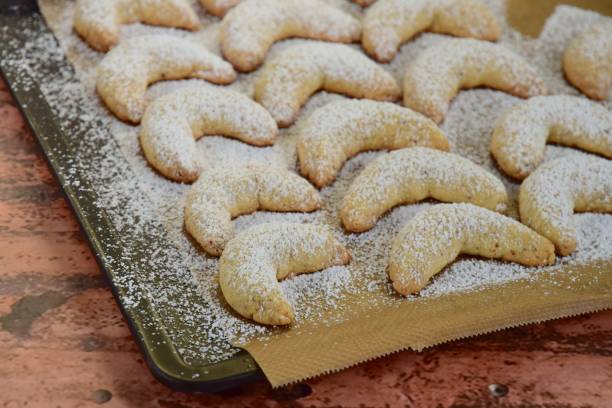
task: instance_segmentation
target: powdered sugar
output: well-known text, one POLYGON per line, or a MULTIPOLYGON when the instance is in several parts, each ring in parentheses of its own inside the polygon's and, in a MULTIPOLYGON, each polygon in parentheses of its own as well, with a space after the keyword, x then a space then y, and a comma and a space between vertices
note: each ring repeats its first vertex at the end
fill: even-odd
POLYGON ((150 164, 171 179, 190 182, 196 180, 201 166, 198 159, 195 139, 212 134, 222 134, 256 146, 273 145, 277 132, 276 124, 267 111, 243 94, 218 87, 195 84, 194 86, 176 91, 154 100, 146 111, 141 125, 140 136, 141 144, 150 164))
POLYGON ((293 313, 277 280, 297 274, 336 265, 345 265, 351 258, 344 247, 340 245, 326 227, 312 224, 274 222, 260 225, 249 229, 228 243, 219 261, 219 279, 221 288, 228 303, 243 316, 268 324, 289 324, 292 320, 293 313))
POLYGON ((355 97, 379 100, 394 100, 399 96, 400 90, 394 79, 383 69, 364 55, 347 45, 305 41, 298 45, 291 46, 266 62, 256 82, 255 99, 267 109, 282 128, 292 124, 306 98, 321 88, 355 97))
MULTIPOLYGON (((561 93, 575 95, 581 95, 579 91, 566 81, 563 68, 563 55, 574 38, 603 22, 610 23, 612 19, 604 17, 596 13, 567 6, 560 6, 556 8, 554 16, 547 21, 538 40, 534 45, 535 52, 530 56, 531 63, 535 63, 547 72, 547 83, 552 89, 552 94, 561 93)), ((609 108, 612 99, 608 98, 606 104, 609 108)))
POLYGON ((595 63, 606 64, 610 59, 610 50, 612 47, 612 21, 604 20, 594 25, 590 30, 586 31, 579 36, 583 43, 582 53, 587 58, 595 63), (584 39, 584 36, 589 36, 589 39, 584 39))
MULTIPOLYGON (((108 260, 125 272, 116 282, 125 292, 123 298, 128 307, 146 299, 152 302, 162 321, 181 320, 179 331, 170 333, 182 356, 194 363, 222 360, 237 352, 228 343, 275 332, 234 316, 220 297, 217 280, 218 260, 207 257, 186 235, 183 229, 184 196, 188 186, 173 183, 155 173, 144 160, 138 142, 138 128, 126 125, 109 116, 94 92, 93 73, 101 55, 94 53, 71 30, 72 2, 42 0, 41 4, 65 50, 74 63, 85 88, 84 96, 80 85, 53 81, 37 75, 53 108, 63 117, 78 115, 85 120, 100 121, 100 131, 84 135, 72 132, 83 139, 74 141, 82 156, 79 163, 65 163, 94 178, 101 205, 117 230, 127 236, 158 233, 148 223, 162 223, 169 240, 179 250, 174 255, 151 239, 148 247, 137 249, 128 246, 126 257, 108 260), (131 261, 134 257, 140 259, 134 266, 146 271, 159 271, 156 276, 135 279, 131 261), (88 163, 83 154, 92 150, 106 156, 103 161, 88 163), (107 146, 119 143, 128 165, 107 146), (114 138, 101 130, 108 125, 114 138)), ((391 243, 401 226, 418 212, 432 204, 428 202, 398 207, 380 219, 373 229, 361 234, 347 234, 340 225, 339 208, 350 183, 366 164, 385 153, 369 152, 360 154, 346 163, 334 183, 321 191, 324 204, 320 211, 308 214, 260 212, 235 219, 234 225, 236 232, 270 221, 287 221, 327 225, 352 253, 353 259, 349 266, 297 277, 280 284, 289 300, 295 299, 296 331, 305 323, 331 324, 350 315, 347 299, 373 306, 391 305, 411 300, 397 298, 389 284, 386 270, 391 243)), ((500 113, 521 100, 504 93, 486 89, 460 92, 451 104, 442 128, 450 140, 453 151, 488 169, 503 180, 511 197, 512 215, 516 216, 517 184, 500 173, 491 159, 488 148, 493 127, 500 113)), ((501 44, 528 59, 542 74, 553 93, 578 93, 564 82, 560 62, 565 43, 578 30, 587 26, 600 17, 568 7, 559 8, 547 24, 540 40, 525 40, 504 24, 504 1, 486 1, 504 27, 501 44)), ((344 97, 320 91, 301 110, 297 125, 281 132, 273 148, 256 148, 228 138, 208 137, 198 143, 198 150, 204 161, 217 164, 252 160, 278 163, 289 168, 296 168, 297 127, 316 108, 344 97)), ((456 261, 438 275, 419 295, 433 297, 455 292, 472 291, 517 279, 531 279, 537 274, 555 270, 551 268, 529 268, 514 264, 469 258, 456 261)), ((573 266, 610 258, 612 254, 612 216, 597 214, 574 215, 578 231, 579 249, 570 256, 559 259, 559 264, 573 266)), ((405 44, 395 60, 384 68, 400 80, 410 62, 425 48, 444 39, 441 35, 426 33, 405 44)), ((217 51, 218 20, 203 19, 204 30, 195 34, 169 29, 163 31, 205 41, 210 50, 217 51)), ((46 50, 53 49, 51 38, 36 38, 22 57, 26 61, 35 56, 49 57, 46 50)), ((151 98, 198 81, 174 81, 153 85, 146 94, 151 98)), ((230 88, 251 95, 256 74, 242 75, 230 88)), ((162 30, 140 24, 122 28, 122 38, 162 30)), ((545 160, 573 153, 585 154, 565 147, 547 146, 545 160)), ((271 56, 300 41, 292 40, 277 44, 271 50, 271 56)), ((358 7, 347 1, 336 1, 343 9, 361 13, 358 7)))
POLYGON ((189 191, 185 209, 185 225, 190 234, 196 239, 209 254, 220 256, 227 241, 234 236, 231 219, 243 214, 247 214, 258 210, 307 212, 317 210, 320 205, 320 199, 314 187, 302 178, 286 169, 260 165, 235 163, 230 166, 225 166, 202 172, 199 179, 189 191))
POLYGON ((500 33, 500 28, 495 18, 489 10, 478 1, 464 0, 381 0, 365 11, 363 22, 363 42, 366 50, 380 61, 389 61, 393 59, 400 45, 422 31, 429 30, 434 32, 455 34, 464 37, 471 37, 486 40, 496 40, 500 33))
POLYGON ((591 211, 612 212, 612 161, 595 157, 573 155, 548 162, 537 168, 521 185, 520 200, 521 220, 544 236, 548 237, 563 254, 572 252, 576 244, 576 231, 572 216, 574 209, 578 211, 591 211))
POLYGON ((77 0, 75 7, 74 27, 92 47, 102 51, 106 51, 115 45, 119 40, 120 25, 141 21, 151 24, 163 26, 186 28, 193 30, 199 27, 198 18, 189 1, 184 0, 77 0))
POLYGON ((503 183, 487 171, 459 155, 422 147, 412 147, 391 152, 380 157, 365 168, 355 179, 344 197, 341 215, 345 227, 353 232, 371 228, 380 216, 396 205, 415 202, 430 197, 444 201, 455 202, 470 202, 494 210, 504 211, 506 207, 507 195, 503 183))
POLYGON ((281 2, 272 0, 247 0, 231 10, 223 20, 221 28, 221 45, 223 53, 234 66, 243 71, 250 71, 258 67, 264 59, 269 48, 274 41, 290 37, 299 37, 342 42, 351 42, 359 39, 361 28, 359 21, 342 11, 319 0, 285 0, 281 2))
POLYGON ((535 169, 543 158, 546 142, 575 146, 612 157, 612 113, 601 106, 584 98, 561 95, 535 97, 516 105, 501 116, 492 136, 492 152, 502 168, 511 176, 523 178, 535 169))
POLYGON ((417 214, 402 228, 394 240, 389 260, 389 273, 395 287, 402 295, 420 291, 432 277, 461 253, 508 260, 527 265, 548 265, 555 262, 554 247, 547 240, 517 221, 481 207, 470 204, 440 204, 417 214))
POLYGON ((507 92, 524 98, 544 93, 546 89, 537 71, 518 55, 501 45, 479 40, 454 38, 445 40, 426 49, 408 66, 404 79, 404 101, 405 105, 430 117, 437 122, 442 122, 450 101, 458 89, 487 86, 507 92))
POLYGON ((189 40, 167 35, 155 34, 139 36, 126 40, 109 52, 100 63, 97 71, 96 86, 98 92, 110 110, 122 119, 138 123, 144 113, 146 88, 150 83, 163 79, 180 79, 188 77, 200 78, 223 84, 232 82, 236 75, 230 64, 211 53, 201 46, 189 40))
POLYGON ((590 97, 600 100, 606 99, 612 88, 612 21, 601 21, 575 37, 569 44, 564 53, 563 66, 568 81, 590 97))
POLYGON ((429 119, 410 110, 389 102, 378 102, 365 99, 343 100, 329 103, 316 110, 305 120, 301 122, 298 130, 300 139, 297 147, 301 172, 316 185, 320 187, 333 182, 337 173, 347 159, 365 150, 393 149, 414 146, 423 146, 441 149, 448 149, 448 141, 436 125, 429 119))

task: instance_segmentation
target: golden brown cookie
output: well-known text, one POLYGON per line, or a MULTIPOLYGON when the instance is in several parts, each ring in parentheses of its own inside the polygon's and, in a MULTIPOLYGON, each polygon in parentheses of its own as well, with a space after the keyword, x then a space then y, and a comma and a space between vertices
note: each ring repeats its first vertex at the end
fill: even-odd
POLYGON ((200 25, 197 15, 187 0, 77 0, 75 10, 73 23, 75 31, 94 49, 105 52, 114 46, 119 42, 120 25, 140 22, 153 25, 197 30, 200 25))
POLYGON ((255 99, 269 111, 280 127, 287 127, 294 122, 302 106, 312 94, 321 89, 331 92, 342 93, 353 97, 385 101, 398 99, 401 91, 394 78, 378 65, 361 53, 346 45, 318 42, 310 42, 289 47, 274 58, 266 62, 255 84, 255 99))
POLYGON ((563 66, 567 79, 582 92, 591 98, 599 100, 607 99, 612 83, 612 20, 607 20, 593 26, 589 29, 575 37, 569 44, 565 51, 563 59, 563 66))
POLYGON ((352 0, 353 2, 358 4, 363 7, 365 7, 369 6, 378 0, 352 0))
POLYGON ((250 228, 239 234, 228 243, 219 261, 219 282, 225 299, 234 310, 244 317, 263 324, 274 325, 287 325, 293 321, 293 309, 283 293, 278 281, 298 274, 313 272, 333 266, 347 264, 350 260, 350 254, 325 227, 312 224, 288 223, 269 223, 250 228))
POLYGON ((321 200, 315 188, 304 179, 286 169, 269 166, 251 164, 239 167, 231 166, 202 172, 202 176, 192 187, 188 194, 185 209, 185 227, 208 254, 215 256, 220 256, 226 243, 235 235, 231 219, 260 210, 284 212, 310 212, 320 208, 321 200))
POLYGON ((577 246, 577 237, 575 224, 572 216, 574 212, 612 212, 612 161, 593 156, 579 155, 556 159, 540 166, 524 180, 520 188, 519 205, 521 221, 552 241, 560 255, 567 255, 573 252, 577 246))
POLYGON ((197 157, 196 140, 205 135, 221 135, 231 137, 256 146, 273 145, 277 132, 276 123, 264 108, 243 94, 211 85, 200 84, 172 92, 153 101, 144 114, 140 130, 140 142, 148 162, 163 175, 172 180, 183 182, 193 182, 198 178, 201 166, 197 157))
POLYGON ((343 224, 348 231, 359 232, 371 229, 382 215, 395 206, 417 202, 429 197, 448 202, 467 202, 496 211, 506 210, 507 194, 503 183, 485 169, 456 154, 423 147, 412 147, 391 152, 380 157, 369 164, 353 181, 344 199, 340 213, 343 224))
POLYGON ((403 295, 419 292, 429 281, 432 277, 453 261, 460 254, 465 254, 514 262, 529 266, 551 265, 555 262, 554 247, 550 241, 524 225, 515 220, 484 208, 468 204, 440 204, 431 207, 417 214, 401 229, 392 244, 388 273, 396 291, 403 295))
POLYGON ((491 152, 499 165, 508 175, 518 179, 523 179, 537 167, 543 159, 547 142, 576 147, 612 158, 612 113, 605 108, 584 98, 564 95, 534 97, 511 108, 499 119, 492 136, 491 152))
POLYGON ((238 4, 243 0, 200 0, 200 2, 205 9, 210 13, 214 15, 219 17, 223 17, 229 10, 238 4))
POLYGON ((223 84, 231 83, 236 78, 236 74, 230 64, 208 51, 204 47, 185 39, 167 35, 147 35, 132 38, 122 43, 107 54, 99 65, 96 78, 96 90, 106 105, 119 119, 134 123, 139 123, 145 109, 145 98, 148 85, 160 80, 191 78, 201 78, 214 83, 223 84))
POLYGON ((374 58, 382 62, 389 62, 394 58, 401 44, 407 41, 423 30, 463 37, 469 37, 484 40, 497 40, 501 34, 501 29, 496 19, 489 9, 478 0, 380 0, 366 10, 363 22, 363 31, 362 42, 365 50, 374 58))
POLYGON ((245 0, 235 7, 224 17, 220 31, 221 49, 224 55, 239 71, 248 72, 254 70, 263 62, 268 51, 274 42, 285 38, 296 37, 347 43, 359 40, 361 31, 361 24, 355 18, 338 9, 319 0, 245 0))
POLYGON ((297 149, 301 173, 320 188, 333 182, 345 161, 363 151, 388 149, 392 150, 415 146, 423 146, 448 151, 449 143, 445 136, 432 120, 420 114, 392 103, 366 100, 349 99, 329 103, 314 111, 301 125, 298 132, 299 138, 297 149))
POLYGON ((442 122, 448 109, 450 102, 459 90, 483 86, 492 88, 525 98, 546 93, 546 88, 537 71, 518 55, 500 45, 488 42, 471 39, 447 39, 430 47, 417 56, 409 66, 404 78, 404 105, 428 116, 438 123, 442 122))

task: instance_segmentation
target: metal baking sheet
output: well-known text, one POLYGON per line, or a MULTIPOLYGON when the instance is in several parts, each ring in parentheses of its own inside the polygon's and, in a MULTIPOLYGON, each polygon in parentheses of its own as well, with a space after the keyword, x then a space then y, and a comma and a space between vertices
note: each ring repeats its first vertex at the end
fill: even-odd
MULTIPOLYGON (((136 306, 126 307, 126 289, 118 284, 119 279, 146 279, 152 272, 140 264, 137 252, 124 253, 125 243, 129 240, 133 249, 135 243, 144 247, 152 240, 167 241, 162 228, 148 235, 132 235, 117 231, 111 223, 108 216, 97 205, 97 186, 83 174, 69 174, 71 168, 65 164, 75 157, 74 144, 66 135, 79 138, 74 132, 86 132, 88 127, 100 126, 96 121, 87 122, 77 115, 69 119, 61 119, 47 102, 40 86, 41 79, 51 81, 60 75, 65 76, 61 79, 79 83, 70 64, 62 54, 58 43, 54 40, 54 45, 62 57, 49 60, 38 66, 35 73, 11 60, 10 56, 18 53, 33 36, 53 36, 41 15, 35 1, 6 1, 0 1, 0 71, 40 145, 52 170, 75 214, 101 268, 107 277, 112 291, 138 343, 153 374, 162 382, 176 390, 191 392, 221 391, 241 383, 264 377, 254 361, 247 352, 241 352, 230 358, 213 364, 204 364, 184 361, 170 337, 167 329, 180 327, 182 323, 179 316, 172 316, 170 311, 164 316, 145 299, 136 306), (125 257, 129 257, 129 267, 125 267, 125 257), (71 78, 65 78, 66 72, 70 72, 71 78), (119 259, 123 262, 113 262, 119 259)), ((183 296, 196 296, 189 288, 177 288, 183 296)), ((93 154, 87 158, 94 163, 102 158, 93 154)), ((164 260, 162 255, 156 265, 162 269, 164 260)), ((115 145, 117 156, 122 156, 119 146, 115 145)), ((167 243, 169 253, 174 249, 167 243)))

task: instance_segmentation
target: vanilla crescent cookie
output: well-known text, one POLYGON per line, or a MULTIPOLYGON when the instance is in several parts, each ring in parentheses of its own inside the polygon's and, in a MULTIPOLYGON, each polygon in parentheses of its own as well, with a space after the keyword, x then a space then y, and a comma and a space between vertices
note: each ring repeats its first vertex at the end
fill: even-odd
POLYGON ((192 30, 197 30, 200 25, 197 15, 188 1, 184 0, 76 0, 73 24, 76 32, 94 49, 105 52, 117 44, 119 41, 120 25, 141 22, 152 25, 180 28, 192 30))
POLYGON ((379 61, 388 62, 394 58, 400 45, 422 31, 429 31, 463 37, 469 37, 484 40, 497 40, 501 34, 501 28, 491 11, 479 1, 475 0, 379 0, 364 13, 362 43, 368 54, 379 61))
POLYGON ((223 17, 230 9, 234 7, 242 1, 240 0, 200 0, 200 2, 205 9, 210 13, 218 17, 223 17))
POLYGON ((333 182, 345 161, 359 153, 367 150, 398 149, 415 146, 423 146, 448 151, 449 143, 445 136, 432 120, 407 108, 388 102, 379 102, 367 100, 350 100, 346 99, 330 103, 314 111, 301 125, 298 132, 299 138, 297 149, 301 173, 318 187, 323 187, 333 182))
POLYGON ((451 100, 459 90, 483 86, 492 88, 525 98, 546 93, 545 85, 535 69, 528 64, 523 58, 500 45, 488 42, 471 39, 452 39, 442 41, 425 50, 409 65, 404 78, 404 105, 428 116, 437 123, 441 122, 444 118, 451 100))
POLYGON ((129 39, 110 51, 101 62, 97 70, 96 87, 98 93, 106 105, 119 119, 135 123, 139 123, 145 109, 147 85, 160 80, 191 78, 201 78, 217 84, 226 84, 232 82, 237 76, 231 65, 199 45, 185 39, 167 35, 146 35, 129 39))
POLYGON ((599 100, 607 99, 612 83, 612 19, 596 24, 586 31, 576 36, 569 44, 565 51, 563 58, 563 66, 567 79, 582 92, 591 98, 599 100))
POLYGON ((519 206, 521 221, 552 241, 560 255, 568 255, 577 248, 576 227, 572 216, 574 212, 612 212, 612 161, 593 156, 577 155, 555 159, 540 166, 524 180, 521 186, 519 196, 519 206))
POLYGON ((150 164, 163 175, 172 180, 183 182, 194 182, 198 177, 201 166, 197 155, 196 140, 205 135, 221 135, 235 138, 251 145, 260 146, 273 145, 277 132, 276 123, 264 108, 246 96, 237 92, 205 84, 201 84, 187 88, 181 89, 155 99, 146 109, 140 129, 140 142, 145 156, 150 164))
POLYGON ((310 42, 287 48, 272 59, 266 62, 256 81, 254 98, 269 111, 280 127, 287 127, 294 122, 302 106, 312 94, 321 89, 331 92, 342 93, 353 97, 380 100, 394 100, 399 97, 401 90, 393 77, 373 61, 347 45, 316 42, 310 42))
POLYGON ((529 266, 540 266, 553 264, 555 260, 554 246, 550 241, 516 220, 478 206, 467 204, 438 204, 420 212, 404 225, 393 241, 390 256, 388 273, 396 291, 403 295, 419 292, 431 278, 454 260, 460 254, 472 255, 514 262, 529 266))
POLYGON ((224 17, 221 27, 220 37, 222 54, 239 70, 245 72, 254 70, 263 62, 268 51, 274 42, 285 38, 296 37, 347 43, 359 40, 361 31, 361 24, 356 19, 342 11, 319 0, 245 0, 233 9, 224 17))
POLYGON ((278 281, 299 274, 313 272, 334 266, 347 264, 350 260, 350 254, 328 229, 320 225, 293 223, 267 223, 247 229, 228 242, 219 261, 219 279, 222 292, 229 305, 242 316, 263 324, 274 325, 287 325, 293 321, 293 309, 286 298, 278 281))
POLYGON ((220 256, 226 243, 235 235, 231 219, 241 215, 261 210, 284 212, 310 212, 320 208, 321 200, 315 188, 304 179, 286 169, 262 165, 250 164, 245 166, 209 170, 203 172, 201 177, 192 187, 188 194, 184 213, 186 230, 191 234, 207 253, 214 256, 220 256))
POLYGON ((496 211, 506 210, 507 194, 502 182, 486 170, 465 158, 455 154, 423 147, 412 147, 391 152, 380 157, 368 164, 352 183, 344 199, 340 213, 343 224, 348 231, 359 232, 371 229, 382 215, 395 206, 417 202, 429 197, 446 202, 467 202, 496 211))
POLYGON ((547 141, 564 145, 576 147, 612 158, 612 113, 600 105, 580 97, 562 95, 534 97, 514 106, 502 115, 493 132, 491 143, 491 152, 502 169, 509 175, 518 179, 523 179, 543 161, 547 141))
POLYGON ((378 0, 351 0, 355 3, 363 7, 365 7, 369 6, 378 0))

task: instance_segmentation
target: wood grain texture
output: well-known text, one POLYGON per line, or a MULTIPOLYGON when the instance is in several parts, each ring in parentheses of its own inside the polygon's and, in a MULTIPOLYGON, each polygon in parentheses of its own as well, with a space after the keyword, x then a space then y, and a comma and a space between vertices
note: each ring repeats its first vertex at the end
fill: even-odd
POLYGON ((420 353, 402 352, 294 386, 274 391, 263 381, 217 395, 188 395, 174 392, 157 382, 150 374, 75 221, 32 136, 4 85, 0 81, 0 266, 0 407, 87 407, 91 406, 180 408, 185 407, 334 407, 338 406, 359 407, 481 407, 492 406, 515 407, 612 407, 612 311, 523 327, 442 345, 420 353), (507 396, 492 396, 488 386, 495 383, 508 386, 507 396))

